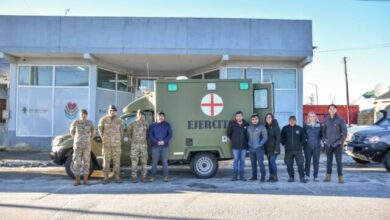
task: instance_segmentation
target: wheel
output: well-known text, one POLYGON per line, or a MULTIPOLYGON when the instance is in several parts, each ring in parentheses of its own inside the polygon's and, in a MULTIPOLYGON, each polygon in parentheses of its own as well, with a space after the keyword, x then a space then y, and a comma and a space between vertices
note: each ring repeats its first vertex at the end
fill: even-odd
MULTIPOLYGON (((73 164, 73 161, 72 154, 70 154, 67 159, 65 163, 65 170, 67 174, 70 178, 75 179, 73 164)), ((89 175, 90 177, 94 170, 94 168, 92 158, 92 153, 91 155, 91 159, 90 164, 89 175)), ((83 178, 83 170, 81 169, 80 173, 80 177, 83 178)))
POLYGON ((356 162, 360 164, 367 164, 371 162, 364 160, 363 160, 353 157, 351 158, 356 162))
POLYGON ((209 178, 213 177, 216 173, 218 169, 218 163, 217 159, 215 155, 211 153, 203 152, 205 153, 197 153, 191 160, 191 169, 193 174, 198 178, 209 178))
POLYGON ((390 151, 388 151, 385 156, 384 159, 384 165, 388 172, 389 171, 390 173, 390 151))

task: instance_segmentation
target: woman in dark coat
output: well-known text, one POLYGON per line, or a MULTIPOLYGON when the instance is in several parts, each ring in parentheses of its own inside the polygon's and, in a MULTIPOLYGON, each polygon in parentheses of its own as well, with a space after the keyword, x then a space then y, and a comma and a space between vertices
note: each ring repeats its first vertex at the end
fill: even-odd
POLYGON ((277 121, 271 113, 267 113, 265 117, 265 125, 267 129, 268 136, 268 140, 265 145, 265 153, 267 156, 270 175, 268 182, 276 182, 278 181, 277 170, 276 159, 278 154, 279 156, 280 152, 280 147, 281 135, 279 126, 277 121))

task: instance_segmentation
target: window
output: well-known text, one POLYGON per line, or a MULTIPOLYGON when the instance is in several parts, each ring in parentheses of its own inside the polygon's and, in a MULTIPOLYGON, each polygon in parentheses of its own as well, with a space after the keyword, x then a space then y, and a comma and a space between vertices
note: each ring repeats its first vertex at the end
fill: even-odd
POLYGON ((202 79, 202 74, 198 74, 200 75, 191 76, 191 79, 202 79))
POLYGON ((215 70, 208 72, 204 73, 204 79, 218 79, 220 78, 219 69, 216 70, 215 70))
POLYGON ((102 69, 98 69, 98 76, 97 83, 97 87, 108 89, 115 90, 116 74, 117 73, 109 71, 102 69))
POLYGON ((155 79, 139 79, 138 82, 138 87, 142 90, 144 88, 149 88, 151 92, 154 91, 154 83, 155 79))
POLYGON ((127 75, 122 74, 118 74, 117 89, 119 91, 129 91, 129 87, 127 86, 128 84, 128 79, 127 75))
POLYGON ((268 91, 269 90, 265 89, 254 90, 254 105, 255 109, 264 109, 268 108, 268 91))
POLYGON ((58 86, 88 86, 89 84, 89 68, 80 66, 76 67, 64 67, 58 66, 60 67, 55 67, 55 85, 58 86))
POLYGON ((244 70, 246 69, 240 68, 228 68, 227 71, 227 79, 244 79, 245 75, 244 77, 244 70))
POLYGON ((31 85, 36 86, 34 85, 41 86, 51 86, 52 84, 52 73, 53 67, 47 66, 21 66, 19 69, 19 85, 31 85))
POLYGON ((296 73, 295 69, 264 69, 263 72, 263 82, 273 82, 276 89, 296 89, 296 73))
POLYGON ((246 77, 244 78, 249 79, 253 80, 252 81, 252 83, 259 83, 261 82, 260 75, 260 69, 259 69, 250 68, 246 69, 246 77))

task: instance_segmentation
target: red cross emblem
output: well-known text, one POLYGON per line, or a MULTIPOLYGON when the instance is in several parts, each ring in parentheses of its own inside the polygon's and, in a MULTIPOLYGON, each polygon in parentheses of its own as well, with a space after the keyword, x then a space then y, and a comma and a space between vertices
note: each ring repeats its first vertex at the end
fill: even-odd
POLYGON ((201 109, 203 113, 209 116, 213 117, 218 115, 222 112, 224 104, 222 99, 219 95, 212 93, 204 96, 201 101, 201 109))

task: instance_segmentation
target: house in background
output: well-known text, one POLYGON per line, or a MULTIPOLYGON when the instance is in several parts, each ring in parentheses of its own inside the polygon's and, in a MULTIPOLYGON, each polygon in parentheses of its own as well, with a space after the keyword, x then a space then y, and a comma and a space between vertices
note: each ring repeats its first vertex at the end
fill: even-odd
POLYGON ((389 86, 382 83, 376 85, 374 90, 368 91, 361 96, 357 99, 351 103, 360 107, 360 111, 358 119, 358 125, 370 125, 377 121, 377 120, 381 118, 381 115, 379 111, 384 109, 389 108, 390 102, 387 97, 389 96, 390 88, 389 86))

